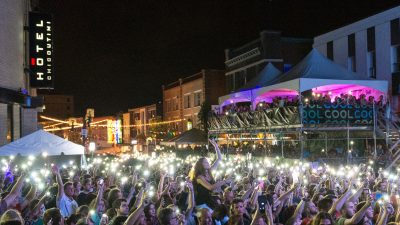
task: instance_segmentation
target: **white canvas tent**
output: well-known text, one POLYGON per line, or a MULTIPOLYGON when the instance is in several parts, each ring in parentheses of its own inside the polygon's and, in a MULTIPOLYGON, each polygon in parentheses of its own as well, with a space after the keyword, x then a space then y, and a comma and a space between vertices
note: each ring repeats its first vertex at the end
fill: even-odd
POLYGON ((289 71, 277 77, 273 80, 266 83, 266 86, 236 93, 220 97, 219 102, 221 106, 227 105, 227 104, 239 102, 244 99, 252 101, 254 106, 259 101, 266 97, 271 91, 294 92, 298 93, 317 88, 322 89, 325 91, 333 91, 351 86, 360 88, 365 87, 376 90, 386 98, 388 91, 388 82, 385 80, 379 80, 364 78, 353 72, 349 71, 345 68, 335 63, 319 53, 316 49, 313 49, 305 58, 289 71))
POLYGON ((257 89, 256 93, 260 93, 276 88, 276 86, 285 86, 291 89, 302 92, 317 87, 333 84, 353 84, 373 88, 386 94, 388 87, 387 81, 371 79, 362 77, 355 73, 335 63, 319 53, 317 49, 313 49, 305 58, 289 71, 287 73, 283 74, 270 83, 270 86, 257 89))
POLYGON ((38 131, 23 137, 15 141, 4 146, 0 147, 0 156, 7 156, 20 154, 21 156, 36 155, 41 154, 46 151, 49 156, 54 156, 61 155, 62 152, 65 155, 84 155, 84 147, 82 146, 66 140, 57 136, 42 130, 38 130, 38 131))
POLYGON ((272 81, 276 79, 281 73, 281 71, 275 67, 272 63, 268 63, 260 72, 257 76, 252 79, 241 88, 237 92, 226 95, 219 98, 219 102, 221 103, 225 101, 226 101, 224 105, 236 102, 248 101, 252 101, 252 89, 263 87, 267 85, 272 81))

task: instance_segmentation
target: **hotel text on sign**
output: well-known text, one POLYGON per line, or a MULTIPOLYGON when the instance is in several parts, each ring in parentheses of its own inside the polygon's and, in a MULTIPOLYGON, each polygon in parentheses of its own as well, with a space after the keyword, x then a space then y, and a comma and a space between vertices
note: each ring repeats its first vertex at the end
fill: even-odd
POLYGON ((30 58, 29 62, 30 66, 30 83, 31 87, 42 88, 53 88, 54 84, 53 57, 53 27, 52 18, 50 14, 39 13, 35 12, 29 12, 29 48, 30 58))

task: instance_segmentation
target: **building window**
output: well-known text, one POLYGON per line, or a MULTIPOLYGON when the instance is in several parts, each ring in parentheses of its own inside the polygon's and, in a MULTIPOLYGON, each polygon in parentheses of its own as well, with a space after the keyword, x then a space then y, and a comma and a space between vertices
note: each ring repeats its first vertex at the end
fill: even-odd
POLYGON ((165 112, 169 112, 169 100, 166 100, 165 103, 165 112))
POLYGON ((257 67, 253 66, 248 68, 247 67, 246 74, 246 83, 247 83, 253 79, 257 75, 256 68, 257 67))
POLYGON ((356 60, 355 56, 349 56, 348 59, 348 69, 349 71, 356 72, 356 60))
POLYGON ((375 28, 373 27, 367 29, 367 46, 368 52, 375 51, 375 28))
POLYGON ((190 95, 185 95, 184 98, 184 106, 185 110, 186 108, 190 108, 191 106, 190 95))
POLYGON ((226 83, 227 93, 232 93, 230 92, 234 91, 234 75, 232 74, 228 75, 226 77, 226 83))
POLYGON ((356 72, 356 58, 355 51, 356 53, 355 38, 355 34, 350 34, 352 35, 348 35, 348 70, 351 71, 356 72))
POLYGON ((376 78, 376 61, 375 42, 375 28, 373 27, 367 29, 367 48, 368 52, 367 57, 368 75, 371 78, 376 78))
POLYGON ((195 106, 200 106, 201 104, 201 92, 198 92, 194 93, 194 106, 197 107, 195 106))
POLYGON ((234 86, 234 90, 235 90, 241 87, 245 84, 246 78, 245 70, 241 71, 240 71, 236 73, 235 74, 234 82, 235 82, 234 86))
POLYGON ((66 106, 67 111, 71 110, 70 109, 70 106, 66 106))
POLYGON ((179 102, 177 98, 174 98, 173 101, 174 105, 173 103, 174 110, 179 110, 179 102))
POLYGON ((397 19, 391 20, 391 45, 400 45, 400 20, 398 17, 397 19))
POLYGON ((327 58, 333 61, 334 60, 333 53, 333 41, 331 41, 327 43, 327 58))
POLYGON ((13 106, 12 104, 8 104, 7 107, 7 135, 6 139, 7 143, 8 143, 12 142, 14 138, 13 137, 13 106))
POLYGON ((70 102, 70 98, 66 98, 66 101, 69 102, 70 102))
POLYGON ((396 45, 391 47, 391 55, 392 69, 392 73, 395 73, 400 72, 400 45, 396 45))
POLYGON ((140 118, 140 114, 139 113, 135 113, 134 116, 135 121, 138 121, 140 118))
POLYGON ((376 77, 376 55, 375 51, 369 51, 367 57, 368 72, 368 76, 375 79, 376 77))

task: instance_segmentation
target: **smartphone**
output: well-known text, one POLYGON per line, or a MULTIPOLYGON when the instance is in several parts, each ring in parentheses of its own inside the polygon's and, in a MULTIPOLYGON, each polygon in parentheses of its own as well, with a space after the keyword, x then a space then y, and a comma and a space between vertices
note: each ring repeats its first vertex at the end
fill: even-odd
POLYGON ((371 194, 370 189, 368 188, 364 188, 363 191, 365 194, 371 194))
POLYGON ((274 204, 274 201, 273 194, 268 194, 266 195, 267 201, 272 208, 274 204))
POLYGON ((104 182, 104 180, 102 179, 101 180, 100 178, 99 183, 101 186, 104 182))
POLYGON ((266 205, 268 201, 267 196, 263 195, 259 195, 261 196, 258 196, 258 200, 259 210, 260 212, 264 212, 265 210, 266 205))

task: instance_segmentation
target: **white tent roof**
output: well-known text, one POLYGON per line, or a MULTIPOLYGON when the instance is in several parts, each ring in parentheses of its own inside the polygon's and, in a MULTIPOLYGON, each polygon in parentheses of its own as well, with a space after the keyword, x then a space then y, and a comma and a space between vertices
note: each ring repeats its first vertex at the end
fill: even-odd
POLYGON ((305 58, 289 71, 284 74, 280 75, 275 79, 268 82, 268 86, 257 88, 251 90, 234 93, 220 97, 219 102, 221 106, 232 103, 242 101, 245 99, 249 101, 260 100, 263 94, 273 90, 293 90, 299 92, 303 92, 315 88, 330 85, 331 88, 336 88, 340 85, 354 85, 371 88, 381 92, 386 96, 388 92, 388 82, 385 80, 379 80, 364 78, 353 72, 349 71, 345 68, 335 63, 319 53, 316 49, 313 49, 305 58))
POLYGON ((372 79, 367 79, 353 72, 348 70, 342 66, 337 64, 324 56, 315 49, 312 49, 303 59, 290 70, 280 76, 275 80, 270 83, 274 84, 299 78, 311 78, 322 79, 345 80, 370 80, 372 79))
POLYGON ((62 152, 65 155, 80 155, 84 154, 84 147, 81 145, 79 145, 42 130, 39 130, 35 132, 19 139, 15 141, 4 146, 0 147, 0 156, 4 156, 15 155, 19 154, 23 156, 32 155, 38 155, 43 152, 47 152, 49 156, 57 155, 61 155, 62 152))
POLYGON ((276 80, 281 73, 282 75, 282 72, 278 69, 271 63, 269 62, 260 72, 259 74, 248 82, 241 88, 238 90, 246 90, 263 87, 269 85, 271 81, 276 80))
POLYGON ((252 101, 252 93, 251 89, 259 88, 268 85, 274 80, 281 74, 281 71, 275 67, 272 63, 268 63, 260 72, 259 74, 234 93, 219 97, 219 103, 223 105, 239 102, 250 101, 252 101))
POLYGON ((302 92, 317 87, 334 84, 352 84, 362 86, 369 87, 382 92, 386 95, 388 90, 388 84, 386 80, 378 80, 361 77, 361 76, 335 63, 324 56, 315 49, 311 49, 313 50, 300 62, 289 71, 283 74, 273 81, 271 86, 254 90, 253 92, 256 96, 267 91, 275 89, 282 86, 294 90, 302 92))

